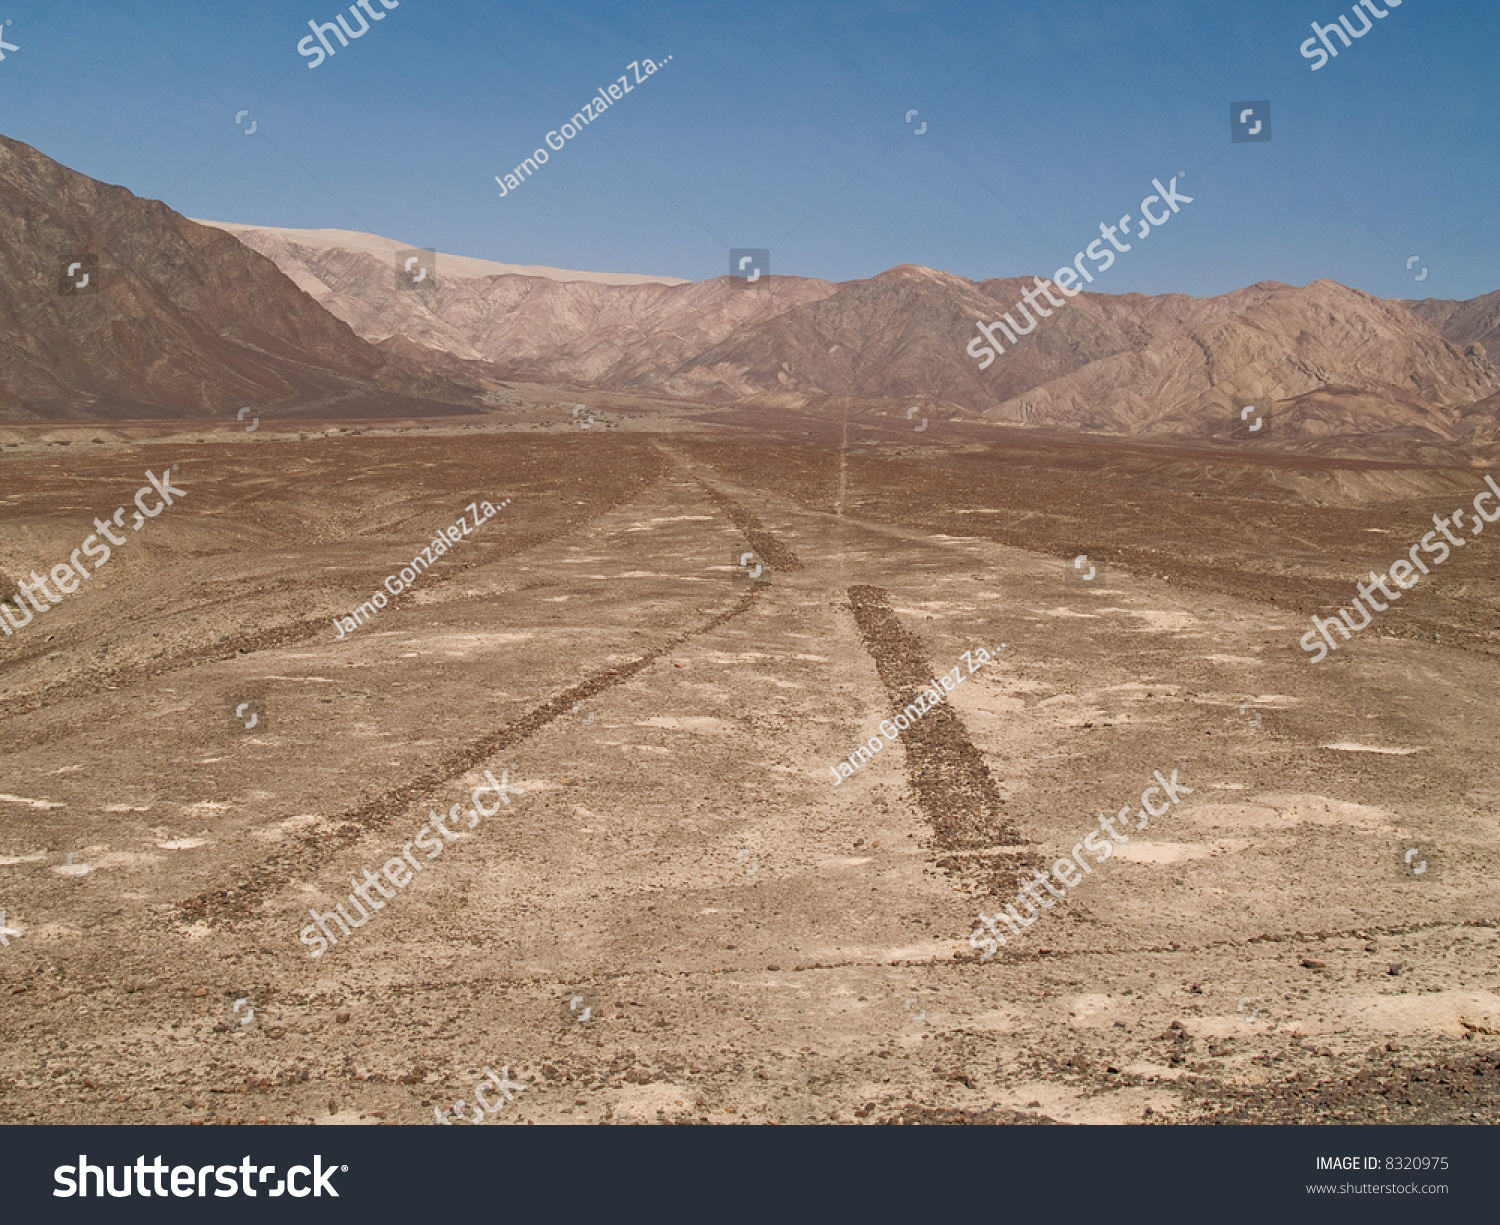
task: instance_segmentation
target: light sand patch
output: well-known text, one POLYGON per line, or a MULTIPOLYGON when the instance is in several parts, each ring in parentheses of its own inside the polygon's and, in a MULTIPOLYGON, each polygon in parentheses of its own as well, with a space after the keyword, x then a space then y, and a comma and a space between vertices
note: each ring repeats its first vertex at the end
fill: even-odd
MULTIPOLYGON (((528 779, 524 788, 525 793, 537 793, 563 789, 567 784, 562 781, 555 781, 544 779, 528 779)), ((480 781, 472 786, 477 786, 483 783, 487 786, 482 777, 480 781)), ((620 744, 615 741, 616 747, 628 747, 620 744)), ((516 785, 511 784, 513 791, 516 785)))
POLYGON ((1069 608, 1061 607, 1055 607, 1047 610, 1042 618, 1032 618, 1036 620, 1059 618, 1064 617, 1078 619, 1098 619, 1098 614, 1076 612, 1069 608))
MULTIPOLYGON (((81 929, 65 923, 48 923, 32 928, 23 930, 30 940, 40 943, 78 939, 85 935, 81 929)), ((10 918, 7 923, 13 929, 18 925, 10 918)))
POLYGON ((1117 1010, 1113 997, 1102 993, 1084 993, 1073 997, 1067 1004, 1071 1024, 1077 1028, 1107 1028, 1111 1026, 1117 1010))
POLYGON ((1363 752, 1388 755, 1410 755, 1426 750, 1422 748, 1415 749, 1372 746, 1351 742, 1340 742, 1321 746, 1325 749, 1350 752, 1363 752))
POLYGON ((915 618, 926 614, 952 611, 969 612, 973 606, 967 602, 934 601, 926 601, 910 607, 893 606, 896 612, 915 618))
POLYGON ((357 1109, 351 1108, 331 1115, 314 1113, 312 1121, 316 1125, 330 1125, 353 1126, 366 1125, 371 1126, 380 1125, 384 1121, 367 1114, 363 1116, 357 1109))
MULTIPOLYGON (((1017 1014, 1009 1010, 1001 1009, 993 1009, 962 1017, 958 1023, 943 1024, 942 1028, 946 1030, 1004 1033, 1015 1032, 1019 1027, 1017 1014)), ((932 1022, 933 1016, 929 1011, 928 1020, 932 1022)))
POLYGON ((967 702, 964 710, 996 716, 1016 714, 1024 712, 1027 706, 1023 699, 992 695, 986 695, 984 700, 967 702))
POLYGON ((43 810, 66 807, 66 803, 33 799, 7 794, 0 794, 0 802, 5 802, 21 804, 36 809, 43 809, 43 810))
POLYGON ((933 960, 948 961, 959 947, 958 942, 928 942, 909 946, 894 947, 883 950, 876 950, 872 955, 877 964, 893 961, 922 961, 933 960))
POLYGON ((1177 843, 1140 841, 1132 836, 1132 841, 1115 849, 1115 857, 1132 862, 1165 864, 1240 853, 1256 844, 1250 840, 1222 839, 1206 843, 1177 843))
POLYGON ((1187 819, 1212 828, 1242 829, 1247 828, 1265 829, 1269 828, 1286 829, 1293 823, 1292 819, 1284 816, 1279 809, 1262 805, 1250 804, 1203 802, 1186 809, 1183 814, 1187 819))
POLYGON ((174 851, 192 849, 211 844, 210 840, 202 838, 182 838, 169 841, 157 842, 152 844, 161 849, 174 851))
POLYGON ((626 1122, 655 1122, 658 1110, 670 1114, 690 1109, 696 1100, 696 1091, 670 1082, 660 1082, 651 1084, 622 1086, 612 1094, 616 1118, 626 1122))
POLYGON ((679 730, 706 731, 721 731, 728 730, 728 726, 722 719, 706 716, 654 716, 643 720, 635 721, 631 726, 642 727, 655 727, 679 730))
POLYGON ((1169 1091, 1152 1087, 1141 1086, 1121 1089, 1108 1093, 1080 1099, 1060 1117, 1063 1122, 1081 1125, 1121 1125, 1141 1122, 1149 1108, 1153 1116, 1167 1116, 1175 1113, 1180 1105, 1179 1099, 1169 1091))
POLYGON ((1186 613, 1174 610, 1160 610, 1117 608, 1107 608, 1099 610, 1103 613, 1117 612, 1140 618, 1148 623, 1143 633, 1159 630, 1166 632, 1182 632, 1203 627, 1204 622, 1198 618, 1186 613))
MULTIPOLYGON (((145 812, 150 810, 150 805, 138 806, 132 806, 121 804, 113 804, 106 807, 103 811, 107 813, 145 812)), ((216 758, 208 760, 216 761, 221 759, 216 758)))
POLYGON ((1241 1001, 1243 1008, 1233 1013, 1189 1017, 1185 1022, 1186 1031, 1194 1038, 1209 1038, 1263 1036, 1298 1023, 1289 1019, 1289 1014, 1279 1000, 1275 1001, 1275 1007, 1269 1007, 1264 998, 1245 996, 1241 1001))
MULTIPOLYGON (((1120 1124, 1138 1121, 1149 1104, 1156 1113, 1168 1112, 1176 1104, 1173 1096, 1160 1090, 1138 1088, 1089 1097, 1052 1082, 1027 1082, 1007 1089, 992 1099, 996 1105, 1026 1114, 1036 1115, 1076 1124, 1120 1124)), ((1150 1067, 1147 1072, 1138 1071, 1150 1065, 1134 1065, 1124 1071, 1175 1079, 1181 1070, 1150 1067)))
POLYGON ((1348 1018, 1361 1028, 1369 1028, 1381 1033, 1412 1035, 1430 1034, 1459 1039, 1467 1032, 1486 1034, 1500 1033, 1500 995, 1483 991, 1446 991, 1419 995, 1398 995, 1356 996, 1349 1001, 1348 1018))
POLYGON ((162 862, 163 857, 147 853, 115 851, 92 856, 89 862, 92 870, 115 868, 135 868, 162 862))
POLYGON ((40 861, 46 858, 46 852, 22 856, 0 856, 0 866, 12 866, 20 864, 40 861))
POLYGON ((471 650, 475 645, 484 646, 489 645, 531 641, 536 635, 529 632, 517 632, 515 633, 476 633, 439 635, 427 640, 427 645, 435 649, 453 648, 464 651, 471 650))
POLYGON ((1252 797, 1249 803, 1273 806, 1279 810, 1284 819, 1299 823, 1358 827, 1370 832, 1390 833, 1395 831, 1395 816, 1385 810, 1370 806, 1332 799, 1319 795, 1297 794, 1286 795, 1266 793, 1252 797))
POLYGON ((1184 1069, 1152 1064, 1148 1062, 1137 1062, 1124 1066, 1123 1071, 1132 1075, 1142 1077, 1154 1077, 1160 1080, 1176 1080, 1184 1074, 1184 1069))

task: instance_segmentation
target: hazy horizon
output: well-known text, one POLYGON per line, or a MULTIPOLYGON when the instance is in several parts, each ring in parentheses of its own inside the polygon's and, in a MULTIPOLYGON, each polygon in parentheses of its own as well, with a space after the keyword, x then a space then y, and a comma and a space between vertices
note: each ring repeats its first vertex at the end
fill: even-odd
MULTIPOLYGON (((492 263, 522 270, 528 268, 548 268, 557 272, 579 273, 588 278, 601 275, 636 276, 680 284, 693 284, 697 282, 656 273, 649 269, 634 269, 602 274, 596 269, 563 267, 559 265, 519 265, 500 260, 492 260, 463 251, 444 251, 440 249, 438 254, 462 259, 467 263, 492 263)), ((337 227, 282 227, 261 225, 251 222, 227 222, 219 218, 188 218, 200 224, 221 225, 278 231, 286 234, 341 233, 366 235, 365 231, 352 231, 337 227)), ((1162 294, 1199 298, 1220 296, 1258 285, 1286 285, 1300 290, 1325 279, 1341 285, 1331 277, 1314 277, 1307 281, 1298 283, 1267 280, 1229 288, 1217 294, 1192 294, 1168 288, 1156 292, 1162 294)), ((961 275, 939 268, 907 262, 890 266, 860 277, 849 278, 850 281, 870 280, 902 267, 917 267, 952 275, 961 275)), ((1111 290, 1095 284, 1081 286, 1081 292, 1109 296, 1123 296, 1141 292, 1133 290, 1111 290)), ((1046 278, 1049 273, 1022 271, 995 278, 965 278, 972 280, 1013 279, 1028 280, 1034 277, 1046 278)), ((377 234, 369 236, 390 240, 397 245, 411 245, 400 235, 377 234)), ((1396 295, 1387 295, 1396 299, 1421 300, 1422 295, 1396 295)), ((1500 288, 1498 284, 1473 296, 1481 297, 1500 288)), ((799 273, 783 273, 778 275, 814 279, 799 273)), ((727 272, 710 273, 702 280, 710 280, 727 272)), ((1357 289, 1357 285, 1344 287, 1357 289)))

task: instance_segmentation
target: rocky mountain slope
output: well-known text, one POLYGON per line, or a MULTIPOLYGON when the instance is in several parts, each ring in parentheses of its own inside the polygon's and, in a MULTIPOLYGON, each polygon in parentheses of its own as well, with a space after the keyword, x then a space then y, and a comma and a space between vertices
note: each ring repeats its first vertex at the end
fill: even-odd
POLYGON ((68 169, 27 145, 0 136, 0 371, 0 418, 13 419, 231 416, 247 403, 260 410, 378 413, 420 410, 422 399, 462 404, 473 397, 468 390, 426 372, 420 364, 376 349, 297 288, 275 265, 222 231, 193 223, 164 205, 68 169))
POLYGON ((979 325, 1014 310, 1031 279, 973 281, 911 264, 845 284, 777 275, 753 285, 726 277, 701 282, 518 266, 442 254, 428 283, 409 287, 396 274, 397 241, 375 235, 192 222, 158 203, 71 171, 24 144, 0 141, 0 418, 218 416, 247 404, 271 413, 377 415, 475 403, 477 392, 502 379, 665 394, 709 401, 796 405, 836 399, 982 413, 996 420, 1115 433, 1224 434, 1243 399, 1272 407, 1275 438, 1292 441, 1377 433, 1430 444, 1497 436, 1500 372, 1490 355, 1500 343, 1500 292, 1467 302, 1382 300, 1327 280, 1300 287, 1264 282, 1213 298, 1083 293, 1068 300, 984 369, 967 349, 979 325))
POLYGON ((865 280, 839 283, 778 275, 755 287, 725 277, 699 283, 617 285, 513 273, 441 276, 431 293, 390 293, 391 263, 372 242, 305 241, 294 231, 257 230, 240 232, 368 340, 390 344, 394 337, 494 367, 513 379, 653 391, 707 400, 799 403, 827 397, 948 405, 1015 422, 1115 432, 1225 434, 1238 397, 1271 403, 1278 437, 1306 439, 1380 431, 1438 443, 1475 432, 1496 416, 1486 399, 1500 392, 1500 375, 1484 345, 1495 345, 1500 293, 1468 303, 1388 302, 1326 280, 1302 288, 1265 282, 1214 298, 1083 293, 1071 299, 985 370, 965 350, 979 320, 992 321, 1014 307, 1031 280, 1012 278, 975 282, 923 267, 904 265, 865 280))
POLYGON ((1445 338, 1460 344, 1479 342, 1493 358, 1500 360, 1500 290, 1466 301, 1430 299, 1410 304, 1410 309, 1441 332, 1445 338))

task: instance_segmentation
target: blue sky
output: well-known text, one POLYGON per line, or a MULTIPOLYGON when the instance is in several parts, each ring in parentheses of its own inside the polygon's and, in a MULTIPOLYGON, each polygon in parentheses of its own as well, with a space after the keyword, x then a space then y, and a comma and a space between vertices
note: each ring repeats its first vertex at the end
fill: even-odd
POLYGON ((1096 279, 1097 291, 1214 294, 1266 279, 1302 284, 1324 276, 1381 296, 1468 298, 1500 288, 1500 14, 1492 0, 1407 0, 1318 71, 1298 53, 1313 21, 1328 25, 1353 8, 1341 0, 1022 0, 778 0, 725 4, 661 0, 556 4, 405 0, 348 47, 312 70, 296 44, 341 10, 335 0, 7 0, 0 80, 0 130, 74 168, 194 216, 258 224, 368 230, 417 245, 514 263, 705 278, 727 272, 729 247, 770 248, 773 271, 848 281, 912 262, 975 278, 1052 272, 1173 174, 1193 202, 1096 279), (672 61, 629 92, 505 199, 495 183, 634 60, 672 61), (1231 143, 1231 103, 1270 100, 1272 141, 1231 143))

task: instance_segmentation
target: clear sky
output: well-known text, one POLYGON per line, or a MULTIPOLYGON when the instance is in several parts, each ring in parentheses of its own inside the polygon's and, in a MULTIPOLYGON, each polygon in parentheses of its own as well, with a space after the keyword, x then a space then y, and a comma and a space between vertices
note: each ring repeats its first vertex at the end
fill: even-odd
POLYGON ((770 248, 772 271, 848 281, 911 262, 978 279, 1053 271, 1171 176, 1194 201, 1097 277, 1095 290, 1216 294, 1264 279, 1300 284, 1327 277, 1381 296, 1468 298, 1500 288, 1500 6, 1493 0, 1404 0, 1347 49, 1315 71, 1298 47, 1354 7, 1343 0, 744 0, 591 0, 575 3, 403 0, 363 35, 315 67, 297 51, 311 20, 361 25, 333 0, 5 0, 0 129, 71 167, 199 217, 275 226, 348 228, 503 262, 701 279, 726 273, 730 247, 770 248), (633 88, 504 199, 496 183, 604 86, 628 72, 633 88), (1271 141, 1231 142, 1231 103, 1270 101, 1271 141), (672 60, 639 85, 629 62, 672 60))

